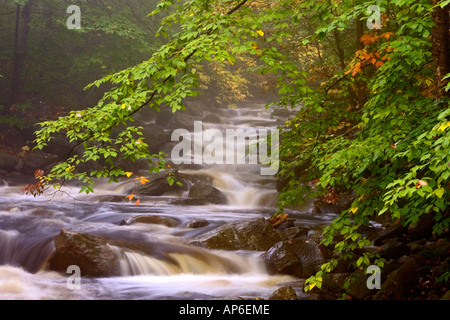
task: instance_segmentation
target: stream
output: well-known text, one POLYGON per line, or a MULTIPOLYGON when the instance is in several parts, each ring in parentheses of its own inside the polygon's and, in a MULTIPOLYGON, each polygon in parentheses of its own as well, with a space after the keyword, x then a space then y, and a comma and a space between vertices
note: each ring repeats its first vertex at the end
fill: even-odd
MULTIPOLYGON (((249 299, 260 297, 266 298, 281 286, 292 285, 300 299, 307 299, 308 295, 302 292, 299 279, 285 275, 272 275, 268 273, 260 257, 263 252, 242 250, 236 251, 213 250, 190 246, 188 241, 225 223, 237 220, 260 217, 268 218, 275 212, 277 193, 275 186, 275 176, 260 176, 260 164, 205 164, 193 166, 181 166, 180 173, 199 174, 210 177, 213 185, 226 196, 228 203, 224 205, 176 205, 174 200, 187 198, 186 192, 170 193, 156 197, 144 197, 138 207, 132 202, 109 202, 104 200, 110 195, 126 197, 133 181, 124 180, 117 184, 97 183, 95 195, 83 195, 78 193, 79 187, 67 185, 62 192, 48 191, 42 196, 37 198, 20 193, 23 185, 0 181, 0 299, 87 300, 111 300, 115 299, 138 300, 195 300, 238 297, 249 299), (67 229, 135 243, 151 249, 155 254, 148 255, 117 248, 117 254, 120 258, 121 275, 117 277, 93 278, 81 277, 80 289, 69 288, 67 284, 69 274, 49 270, 46 263, 55 249, 54 239, 62 229, 67 229), (159 215, 178 219, 182 224, 173 228, 162 225, 140 223, 129 225, 121 225, 122 220, 139 215, 159 215), (207 220, 207 225, 197 228, 190 228, 186 225, 193 220, 207 220), (158 257, 170 257, 170 262, 165 259, 158 257)), ((271 111, 258 104, 248 104, 237 109, 219 109, 216 114, 222 119, 220 124, 203 122, 203 128, 221 130, 243 128, 272 129, 284 122, 271 118, 271 111)), ((297 225, 313 229, 330 223, 335 215, 313 215, 310 207, 305 206, 304 210, 287 212, 297 225)))

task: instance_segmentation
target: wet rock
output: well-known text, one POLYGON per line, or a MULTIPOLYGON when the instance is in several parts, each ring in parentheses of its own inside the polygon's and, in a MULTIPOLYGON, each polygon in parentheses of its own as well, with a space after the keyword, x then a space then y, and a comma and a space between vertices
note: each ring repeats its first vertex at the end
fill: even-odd
POLYGON ((166 128, 173 130, 178 129, 185 129, 191 132, 194 130, 194 122, 198 120, 193 116, 189 114, 184 111, 177 111, 176 113, 172 115, 166 126, 166 128))
POLYGON ((154 175, 150 177, 150 182, 148 182, 144 185, 141 184, 132 189, 130 192, 137 195, 156 196, 161 196, 169 192, 180 192, 187 191, 189 187, 186 181, 180 177, 176 172, 175 177, 182 185, 180 186, 174 182, 171 186, 167 180, 170 174, 163 172, 154 175))
POLYGON ((88 199, 91 201, 106 202, 118 203, 125 202, 129 202, 129 201, 125 196, 121 195, 98 195, 96 196, 92 196, 88 199))
POLYGON ((348 295, 352 297, 352 299, 357 300, 363 300, 372 294, 373 294, 375 289, 373 290, 369 289, 367 286, 367 278, 371 275, 367 275, 359 270, 354 273, 353 273, 351 277, 352 277, 351 282, 347 290, 346 290, 348 295))
POLYGON ((55 245, 55 252, 50 260, 49 267, 52 270, 66 272, 68 266, 75 265, 80 268, 82 276, 91 277, 107 277, 120 275, 120 265, 119 260, 113 248, 109 247, 109 240, 105 237, 77 232, 63 229, 54 241, 55 245))
POLYGON ((298 226, 294 226, 285 229, 284 232, 288 240, 289 239, 301 238, 304 240, 306 240, 309 230, 310 229, 298 226))
POLYGON ((291 111, 286 108, 277 108, 272 112, 271 117, 272 119, 276 119, 287 120, 290 116, 291 115, 291 111))
POLYGON ((181 222, 177 219, 171 217, 152 215, 142 215, 138 216, 135 216, 124 219, 120 224, 121 225, 130 225, 138 223, 163 225, 171 228, 179 226, 181 222))
POLYGON ((313 289, 313 292, 318 294, 318 298, 321 300, 335 300, 342 296, 344 292, 344 285, 347 279, 351 275, 348 273, 333 273, 327 275, 323 280, 322 288, 320 290, 316 288, 313 289))
POLYGON ((0 149, 0 168, 2 168, 8 171, 11 170, 13 170, 19 162, 19 157, 17 157, 17 156, 4 151, 1 151, 0 149))
POLYGON ((31 152, 24 157, 23 164, 21 171, 28 174, 33 174, 36 170, 41 169, 46 170, 54 163, 58 160, 58 156, 54 154, 43 153, 39 152, 31 152))
POLYGON ((209 114, 204 117, 203 116, 202 122, 209 123, 217 124, 221 123, 221 119, 216 115, 212 114, 209 114))
POLYGON ((207 183, 202 182, 198 182, 193 185, 190 189, 188 194, 189 198, 192 198, 204 200, 210 203, 217 204, 227 204, 228 200, 224 193, 223 193, 216 188, 211 185, 207 183))
POLYGON ((313 241, 306 241, 298 238, 296 239, 283 241, 278 243, 262 255, 269 271, 274 274, 284 274, 293 275, 299 277, 308 277, 314 274, 325 261, 319 246, 313 241))
POLYGON ((197 228, 201 228, 209 225, 209 222, 206 220, 192 220, 194 221, 190 221, 184 226, 187 228, 193 228, 193 229, 197 228))
POLYGON ((284 235, 275 230, 267 220, 263 218, 256 218, 252 219, 248 219, 230 222, 199 236, 190 242, 191 245, 212 249, 235 250, 247 250, 266 251, 276 243, 285 239, 284 235))
POLYGON ((387 260, 400 258, 404 255, 408 255, 410 251, 408 245, 407 247, 407 243, 403 241, 402 242, 400 238, 391 238, 393 239, 388 239, 383 241, 384 243, 380 248, 380 255, 387 260))
POLYGON ((275 292, 268 297, 268 300, 298 300, 298 297, 295 291, 292 287, 288 286, 284 286, 275 291, 275 292))
POLYGON ((373 300, 401 300, 405 299, 409 296, 411 291, 418 282, 421 276, 420 269, 425 263, 423 260, 415 257, 405 257, 402 265, 396 270, 391 273, 386 280, 382 283, 381 288, 373 297, 373 300))
POLYGON ((163 126, 157 125, 146 125, 142 131, 143 137, 145 138, 145 142, 149 145, 149 153, 159 153, 163 146, 171 142, 171 133, 165 131, 163 126))
POLYGON ((379 230, 379 231, 368 238, 369 240, 373 240, 374 244, 374 245, 378 246, 382 245, 383 241, 383 240, 391 238, 400 237, 406 232, 406 228, 401 225, 403 224, 400 223, 393 225, 385 229, 379 230))

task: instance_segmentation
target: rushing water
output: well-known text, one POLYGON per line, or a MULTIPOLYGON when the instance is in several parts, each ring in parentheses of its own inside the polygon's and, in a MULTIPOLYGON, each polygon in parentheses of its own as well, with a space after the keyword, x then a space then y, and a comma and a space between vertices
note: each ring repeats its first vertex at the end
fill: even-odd
MULTIPOLYGON (((118 203, 99 201, 105 195, 126 196, 130 182, 125 181, 115 185, 99 184, 94 195, 79 195, 77 187, 66 186, 62 192, 49 191, 45 195, 36 199, 22 194, 20 185, 11 186, 5 183, 0 189, 0 299, 209 299, 227 297, 266 298, 279 287, 285 284, 295 285, 295 277, 268 274, 260 257, 262 252, 210 250, 188 245, 189 240, 226 222, 255 217, 269 217, 275 211, 276 195, 273 177, 260 177, 257 165, 212 165, 194 169, 186 168, 183 172, 210 176, 214 186, 225 194, 229 205, 180 206, 172 204, 172 200, 185 197, 183 193, 157 197, 146 197, 138 207, 131 203, 118 203), (54 239, 62 229, 66 229, 105 236, 111 239, 124 240, 144 246, 152 251, 152 255, 116 247, 115 252, 120 258, 121 276, 105 278, 81 278, 81 289, 70 289, 67 285, 67 280, 70 275, 48 270, 46 262, 54 250, 54 239), (175 228, 152 224, 120 225, 124 219, 142 214, 174 217, 181 221, 180 226, 175 228), (208 226, 194 229, 185 227, 188 222, 200 219, 208 221, 208 226)), ((224 119, 221 124, 203 124, 208 128, 224 129, 231 127, 245 128, 263 126, 267 128, 277 125, 276 121, 270 120, 270 114, 258 104, 241 110, 222 109, 224 119)), ((313 228, 330 222, 331 216, 312 216, 308 211, 302 212, 293 211, 289 214, 296 219, 296 224, 313 228)), ((300 298, 305 297, 297 285, 297 292, 300 298)))

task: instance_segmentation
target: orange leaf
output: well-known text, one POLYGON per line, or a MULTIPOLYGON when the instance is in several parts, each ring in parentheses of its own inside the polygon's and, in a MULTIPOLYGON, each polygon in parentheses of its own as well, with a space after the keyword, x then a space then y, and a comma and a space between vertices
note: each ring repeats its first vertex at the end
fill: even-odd
POLYGON ((135 203, 136 206, 139 206, 140 202, 140 199, 138 199, 135 203))
POLYGON ((140 179, 139 179, 141 184, 145 185, 148 181, 149 182, 151 181, 149 180, 148 179, 144 177, 140 177, 140 179))
POLYGON ((374 65, 378 68, 384 65, 384 62, 383 61, 379 61, 374 65))
POLYGON ((134 194, 133 194, 126 196, 126 198, 130 201, 134 198, 134 194))

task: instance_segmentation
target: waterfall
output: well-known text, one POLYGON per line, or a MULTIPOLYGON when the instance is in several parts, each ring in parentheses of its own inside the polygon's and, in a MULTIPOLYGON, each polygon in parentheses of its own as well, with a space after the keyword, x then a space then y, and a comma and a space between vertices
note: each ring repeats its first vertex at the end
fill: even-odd
POLYGON ((185 248, 186 252, 178 252, 166 253, 164 258, 156 258, 141 252, 134 251, 112 246, 119 258, 122 276, 148 275, 161 276, 166 276, 184 274, 191 274, 195 275, 206 274, 222 275, 233 274, 266 274, 266 270, 260 258, 260 253, 250 253, 246 255, 240 255, 236 253, 227 251, 217 251, 216 253, 204 250, 188 247, 185 248))

